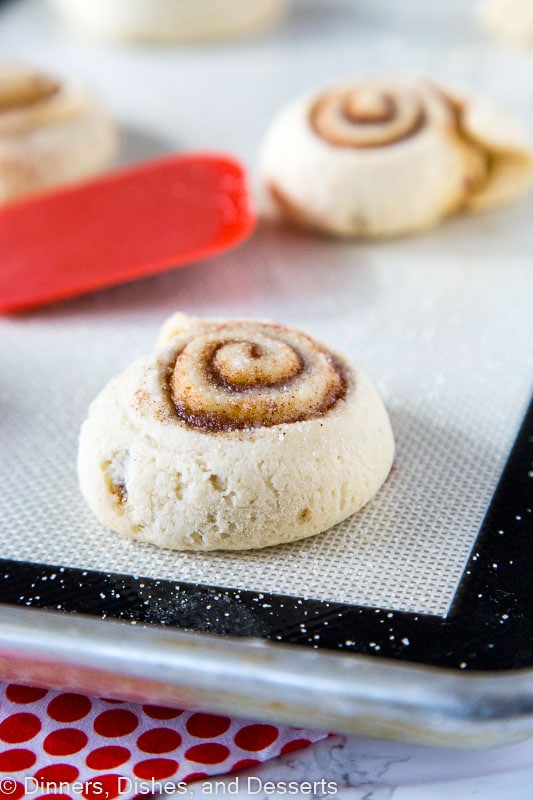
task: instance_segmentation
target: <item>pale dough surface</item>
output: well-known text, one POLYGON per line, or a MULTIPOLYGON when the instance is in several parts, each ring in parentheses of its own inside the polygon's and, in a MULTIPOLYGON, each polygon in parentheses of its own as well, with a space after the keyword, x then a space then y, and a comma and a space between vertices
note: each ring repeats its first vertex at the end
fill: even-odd
POLYGON ((52 4, 60 11, 67 21, 83 34, 103 39, 153 41, 200 41, 258 33, 269 28, 282 18, 285 8, 285 0, 89 0, 51 0, 52 4))
MULTIPOLYGON (((533 176, 533 143, 519 125, 485 100, 433 85, 422 79, 400 79, 391 77, 356 81, 302 97, 280 111, 267 132, 260 153, 260 171, 263 188, 263 209, 266 216, 287 218, 294 222, 332 234, 353 236, 384 237, 418 232, 434 226, 448 215, 461 210, 480 210, 508 202, 520 196, 530 187, 533 176), (388 144, 383 142, 379 125, 358 124, 353 135, 374 135, 381 146, 338 146, 320 136, 311 124, 311 115, 318 98, 343 88, 365 93, 366 100, 386 95, 397 103, 398 116, 409 113, 411 102, 419 103, 424 120, 411 131, 388 144)), ((349 122, 331 117, 330 126, 338 125, 350 137, 349 122)), ((389 125, 394 134, 395 119, 383 123, 384 131, 389 125)))
POLYGON ((206 323, 180 315, 167 324, 158 351, 135 362, 109 384, 94 401, 81 430, 79 449, 79 478, 82 491, 94 514, 104 525, 137 540, 180 550, 233 550, 263 547, 311 536, 325 530, 357 511, 375 495, 390 471, 394 450, 393 435, 387 413, 374 385, 366 375, 342 362, 350 381, 346 395, 322 416, 295 422, 240 430, 212 432, 196 429, 177 418, 165 387, 169 371, 191 330, 205 333, 206 323))
POLYGON ((533 46, 533 0, 486 0, 480 7, 480 18, 485 28, 493 34, 514 44, 524 46, 533 46))
POLYGON ((0 203, 43 189, 81 179, 102 170, 112 162, 117 148, 117 132, 110 116, 97 100, 76 85, 60 82, 27 68, 16 65, 0 65, 0 203))

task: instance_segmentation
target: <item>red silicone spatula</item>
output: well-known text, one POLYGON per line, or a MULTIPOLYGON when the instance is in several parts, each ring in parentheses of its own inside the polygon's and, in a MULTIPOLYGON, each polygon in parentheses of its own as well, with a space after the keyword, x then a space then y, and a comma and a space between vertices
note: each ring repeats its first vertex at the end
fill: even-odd
POLYGON ((194 153, 185 155, 171 155, 105 174, 89 181, 38 194, 4 207, 0 212, 0 311, 5 313, 19 311, 193 262, 232 247, 249 235, 255 224, 243 167, 234 159, 221 155, 194 153))

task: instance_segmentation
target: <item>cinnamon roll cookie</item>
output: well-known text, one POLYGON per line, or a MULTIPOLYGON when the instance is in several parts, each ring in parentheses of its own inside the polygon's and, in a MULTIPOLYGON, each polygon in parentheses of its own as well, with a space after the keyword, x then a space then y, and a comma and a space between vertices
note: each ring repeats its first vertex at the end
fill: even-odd
POLYGON ((162 42, 183 41, 200 41, 254 34, 269 28, 282 18, 286 0, 50 0, 70 24, 82 33, 101 39, 162 42))
POLYGON ((461 210, 479 210, 508 202, 523 193, 531 183, 533 168, 533 145, 518 125, 483 100, 460 95, 423 79, 361 79, 334 87, 296 101, 278 115, 267 134, 260 156, 260 169, 267 196, 267 213, 332 234, 377 237, 410 233, 429 228, 448 215, 461 210))
POLYGON ((317 534, 357 511, 374 496, 388 475, 393 457, 393 437, 387 413, 372 381, 343 358, 303 333, 275 323, 249 320, 202 320, 177 314, 165 324, 155 353, 134 363, 108 385, 94 401, 81 430, 79 450, 79 478, 83 494, 94 514, 104 525, 137 540, 179 550, 248 549, 292 541, 317 534))
POLYGON ((28 68, 11 65, 0 65, 0 203, 34 191, 78 179, 98 171, 110 162, 115 151, 116 137, 115 128, 108 115, 97 102, 80 89, 28 68))

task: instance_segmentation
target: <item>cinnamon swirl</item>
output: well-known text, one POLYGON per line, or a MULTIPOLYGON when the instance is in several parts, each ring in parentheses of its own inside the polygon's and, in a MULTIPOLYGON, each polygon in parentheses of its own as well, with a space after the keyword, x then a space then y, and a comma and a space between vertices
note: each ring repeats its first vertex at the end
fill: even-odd
POLYGON ((371 499, 388 476, 395 446, 387 414, 373 383, 344 359, 304 333, 271 322, 247 320, 202 320, 177 314, 165 324, 155 353, 134 363, 106 387, 92 404, 80 434, 79 473, 81 489, 90 507, 103 524, 134 539, 180 550, 247 549, 273 545, 318 534, 355 512, 371 499))
POLYGON ((267 134, 260 156, 260 168, 267 198, 267 213, 332 234, 378 237, 411 233, 431 227, 448 215, 463 209, 474 210, 495 206, 510 201, 525 191, 531 183, 533 168, 533 145, 519 127, 502 112, 480 99, 460 95, 422 79, 375 78, 356 81, 327 89, 319 94, 301 99, 281 112, 267 134))
POLYGON ((68 182, 87 176, 106 166, 114 155, 116 140, 114 125, 99 104, 78 88, 25 67, 0 65, 0 202, 6 202, 13 198, 51 186, 68 182))

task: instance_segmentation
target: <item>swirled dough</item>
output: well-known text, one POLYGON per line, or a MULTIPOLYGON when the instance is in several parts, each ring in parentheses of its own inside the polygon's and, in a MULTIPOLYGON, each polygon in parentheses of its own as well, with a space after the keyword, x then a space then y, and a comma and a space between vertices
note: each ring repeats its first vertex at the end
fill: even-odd
POLYGON ((483 100, 460 95, 422 79, 375 78, 339 85, 296 101, 280 112, 267 134, 260 155, 260 169, 266 197, 266 213, 332 234, 377 237, 410 233, 429 228, 448 215, 461 210, 479 210, 511 201, 530 187, 533 171, 533 144, 515 122, 483 100))
POLYGON ((485 0, 480 7, 480 15, 481 21, 485 28, 495 35, 516 45, 533 46, 533 0, 485 0))
POLYGON ((78 88, 25 67, 10 65, 0 65, 0 202, 5 202, 22 195, 55 185, 77 180, 104 168, 113 158, 116 147, 116 131, 111 119, 98 103, 78 88))
POLYGON ((102 39, 142 41, 199 41, 241 36, 258 33, 269 28, 281 19, 285 10, 286 0, 50 0, 68 22, 82 33, 102 39))
POLYGON ((341 357, 306 334, 275 323, 249 320, 202 320, 177 314, 165 323, 155 353, 132 364, 99 393, 81 430, 79 452, 80 487, 92 511, 105 526, 138 540, 180 550, 247 549, 287 542, 320 533, 359 509, 372 498, 389 474, 395 446, 387 413, 371 380, 341 357))

